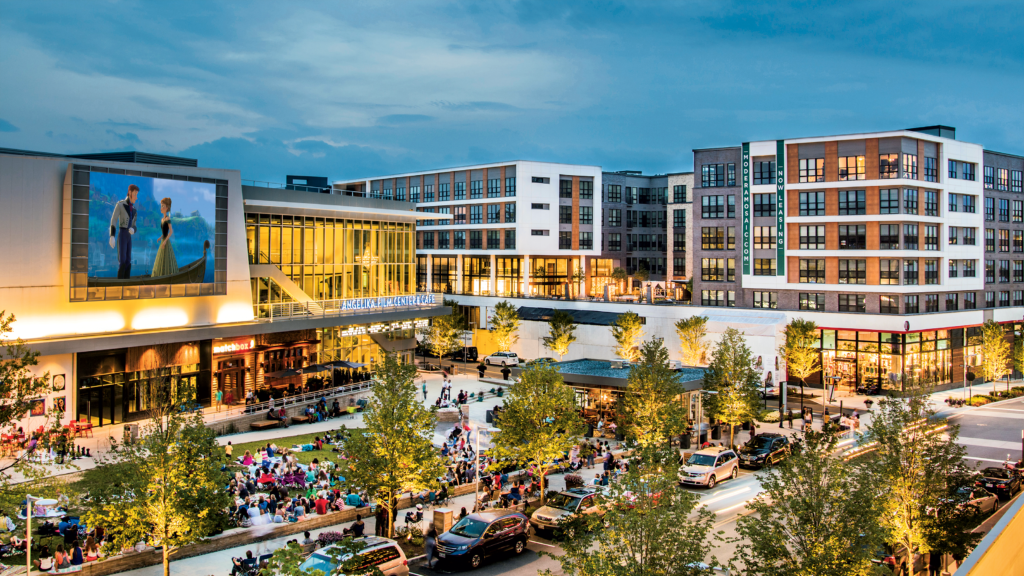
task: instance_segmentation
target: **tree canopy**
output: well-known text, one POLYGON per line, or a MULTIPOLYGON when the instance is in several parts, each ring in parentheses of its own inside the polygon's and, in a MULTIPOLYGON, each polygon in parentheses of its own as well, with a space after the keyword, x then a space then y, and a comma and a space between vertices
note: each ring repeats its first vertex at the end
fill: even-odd
POLYGON ((424 337, 426 346, 438 358, 455 351, 463 346, 462 336, 465 320, 459 311, 458 302, 444 298, 443 303, 451 308, 451 312, 447 315, 434 317, 428 326, 422 329, 421 333, 424 337))
POLYGON ((640 356, 639 346, 643 337, 643 327, 640 316, 631 310, 617 316, 615 323, 611 327, 612 334, 617 343, 614 353, 619 357, 630 362, 636 361, 640 356))
POLYGON ((494 337, 500 351, 510 351, 512 346, 519 340, 518 330, 520 325, 520 319, 516 306, 507 301, 500 301, 495 307, 493 316, 490 321, 490 329, 494 337))
POLYGON ((549 322, 549 335, 542 338, 544 346, 556 353, 561 358, 568 353, 569 347, 576 339, 574 333, 577 326, 571 314, 563 310, 555 310, 549 322))
POLYGON ((981 364, 983 376, 987 381, 996 381, 1010 373, 1012 365, 1012 345, 1006 341, 1004 327, 991 319, 986 321, 982 328, 982 359, 981 364))
POLYGON ((804 382, 811 376, 821 370, 820 353, 817 343, 819 338, 817 325, 813 321, 795 318, 785 328, 785 341, 779 350, 780 354, 785 360, 788 373, 804 382))
POLYGON ((675 324, 676 332, 680 339, 682 362, 689 366, 704 366, 707 362, 707 355, 710 346, 707 340, 707 328, 708 316, 693 316, 692 317, 678 320, 675 324))
POLYGON ((759 377, 753 366, 752 354, 741 333, 733 328, 728 328, 712 355, 712 360, 704 374, 703 381, 703 389, 714 393, 705 395, 705 407, 709 416, 720 420, 730 425, 730 444, 734 444, 734 432, 735 426, 754 419, 759 413, 761 405, 759 393, 759 377))
POLYGON ((678 398, 684 391, 677 373, 668 367, 668 352, 661 339, 653 339, 644 342, 639 351, 639 360, 630 367, 624 404, 627 435, 642 447, 657 445, 669 437, 680 434, 687 428, 687 408, 678 398))

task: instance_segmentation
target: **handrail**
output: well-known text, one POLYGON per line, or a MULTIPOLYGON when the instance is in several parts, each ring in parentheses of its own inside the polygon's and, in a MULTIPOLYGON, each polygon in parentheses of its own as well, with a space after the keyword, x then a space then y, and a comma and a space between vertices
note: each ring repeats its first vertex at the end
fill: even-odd
POLYGON ((372 388, 375 382, 372 378, 365 381, 324 390, 283 397, 279 399, 273 399, 269 401, 234 407, 230 407, 227 411, 204 412, 204 420, 211 417, 208 421, 215 422, 234 417, 257 414, 269 410, 272 403, 274 408, 285 407, 317 400, 322 397, 329 399, 352 394, 372 388))
POLYGON ((281 189, 321 193, 331 193, 333 189, 329 186, 316 186, 297 184, 291 184, 243 179, 241 184, 259 187, 281 189))
POLYGON ((442 306, 443 298, 439 298, 437 294, 431 293, 419 293, 414 295, 407 295, 420 297, 429 296, 433 297, 433 302, 428 302, 397 306, 388 304, 392 297, 348 299, 316 300, 305 302, 288 302, 254 305, 254 313, 258 321, 267 321, 272 322, 276 319, 284 319, 300 317, 304 319, 349 316, 363 314, 368 312, 383 311, 429 310, 442 306), (352 307, 351 302, 359 302, 358 307, 352 307))

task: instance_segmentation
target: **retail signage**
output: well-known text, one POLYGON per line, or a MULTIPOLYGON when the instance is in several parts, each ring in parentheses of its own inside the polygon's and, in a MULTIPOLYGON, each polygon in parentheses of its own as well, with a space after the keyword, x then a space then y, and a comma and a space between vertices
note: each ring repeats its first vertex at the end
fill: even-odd
POLYGON ((380 323, 367 326, 352 326, 342 330, 340 335, 343 337, 348 337, 371 334, 426 327, 428 323, 427 320, 418 320, 414 321, 407 321, 388 323, 380 323))
POLYGON ((246 351, 253 349, 255 346, 255 340, 253 339, 247 341, 233 342, 214 345, 213 350, 213 354, 219 354, 232 353, 246 351))
POLYGON ((750 208, 751 202, 750 179, 750 154, 749 143, 742 143, 742 150, 741 166, 742 170, 742 275, 749 275, 751 272, 750 245, 750 208))
POLYGON ((413 306, 433 304, 437 301, 434 294, 420 294, 414 295, 379 298, 369 298, 355 299, 342 301, 341 305, 341 309, 346 310, 356 310, 397 307, 413 306))
POLYGON ((777 143, 776 173, 777 193, 777 276, 786 276, 785 267, 785 145, 783 140, 778 140, 777 143))

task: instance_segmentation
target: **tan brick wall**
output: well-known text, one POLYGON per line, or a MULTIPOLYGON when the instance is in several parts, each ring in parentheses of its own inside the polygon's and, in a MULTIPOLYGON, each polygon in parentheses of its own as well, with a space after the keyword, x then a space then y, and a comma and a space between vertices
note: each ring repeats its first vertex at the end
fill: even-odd
POLYGON ((876 180, 879 176, 879 163, 878 148, 879 142, 877 138, 870 138, 865 140, 865 175, 867 180, 876 180))
POLYGON ((834 141, 829 142, 825 142, 825 157, 824 161, 825 171, 825 178, 826 182, 835 182, 839 180, 838 173, 838 142, 834 141))
POLYGON ((500 189, 502 197, 504 197, 506 192, 505 184, 505 180, 506 176, 505 173, 506 167, 502 166, 500 169, 500 189))
POLYGON ((870 257, 866 259, 866 281, 868 285, 879 285, 879 258, 875 257, 870 257))
MULTIPOLYGON (((919 285, 923 286, 926 284, 925 263, 925 258, 918 258, 919 274, 919 285)), ((922 311, 924 308, 924 299, 922 294, 919 304, 922 311)), ((919 239, 923 242, 923 237, 919 239)))
POLYGON ((871 250, 878 250, 880 245, 880 239, 879 235, 880 231, 879 226, 881 225, 876 221, 866 223, 866 249, 871 250))
POLYGON ((799 249, 799 224, 791 223, 786 223, 788 239, 787 247, 792 250, 799 249))
POLYGON ((579 176, 573 176, 572 179, 572 234, 571 245, 573 250, 579 250, 579 176))
POLYGON ((834 222, 829 222, 825 224, 825 230, 826 250, 839 250, 838 231, 838 224, 834 222))
MULTIPOLYGON (((499 230, 499 241, 500 249, 503 250, 505 249, 505 230, 503 230, 505 229, 499 230)), ((504 218, 504 216, 501 217, 504 218)))
POLYGON ((787 279, 789 283, 795 284, 799 282, 799 258, 794 256, 787 256, 787 279))
POLYGON ((799 183, 799 169, 798 144, 786 144, 787 156, 787 163, 786 167, 787 175, 787 183, 799 183))
POLYGON ((799 216, 799 191, 795 190, 786 190, 786 196, 788 205, 787 210, 787 216, 799 216))
POLYGON ((826 209, 826 216, 838 216, 838 189, 828 189, 825 191, 826 209))
POLYGON ((880 213, 880 198, 879 187, 875 186, 871 187, 867 187, 865 191, 866 201, 866 213, 870 215, 876 215, 880 213))
POLYGON ((838 284, 838 257, 826 257, 826 284, 838 284))
POLYGON ((917 140, 917 155, 918 160, 917 169, 917 179, 924 181, 924 140, 917 140))

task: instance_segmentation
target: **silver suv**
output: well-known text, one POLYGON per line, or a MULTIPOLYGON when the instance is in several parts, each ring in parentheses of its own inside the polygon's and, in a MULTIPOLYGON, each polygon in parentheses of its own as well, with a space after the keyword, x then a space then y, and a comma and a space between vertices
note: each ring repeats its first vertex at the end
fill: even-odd
POLYGON ((706 486, 712 489, 718 482, 728 478, 736 479, 739 472, 739 458, 733 450, 723 447, 713 447, 696 451, 679 470, 679 483, 683 485, 691 485, 706 486))
POLYGON ((593 487, 582 487, 569 489, 561 492, 550 498, 545 505, 534 512, 529 521, 537 531, 550 531, 557 528, 559 524, 567 518, 577 513, 586 514, 601 513, 602 509, 597 501, 598 490, 593 487))
POLYGON ((499 351, 485 357, 482 361, 487 365, 516 366, 519 364, 519 358, 515 352, 499 351))
MULTIPOLYGON (((372 536, 356 539, 355 542, 361 542, 366 546, 357 553, 362 560, 357 568, 359 574, 367 573, 378 567, 384 576, 409 576, 408 562, 403 550, 396 541, 380 537, 372 536)), ((337 553, 332 554, 332 550, 339 548, 335 544, 315 551, 299 566, 299 570, 305 573, 318 570, 325 574, 332 574, 337 569, 339 562, 344 562, 352 558, 352 554, 348 553, 343 554, 340 558, 336 558, 337 553)))

